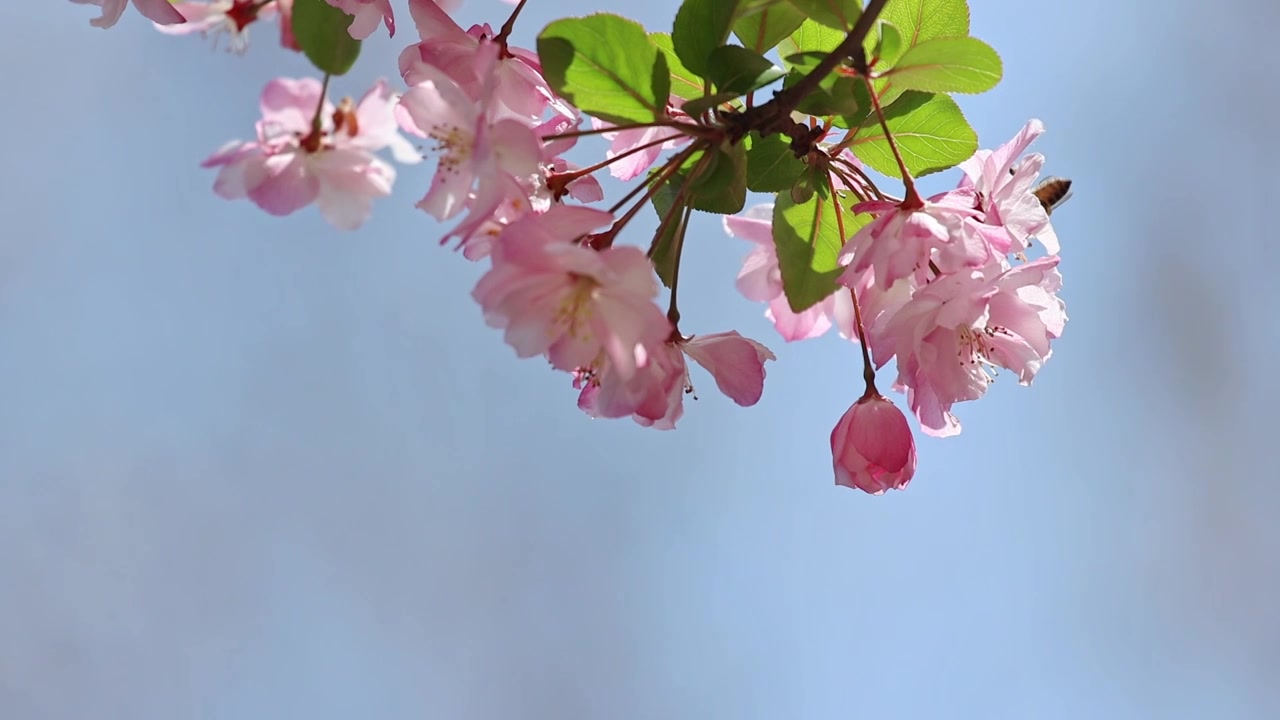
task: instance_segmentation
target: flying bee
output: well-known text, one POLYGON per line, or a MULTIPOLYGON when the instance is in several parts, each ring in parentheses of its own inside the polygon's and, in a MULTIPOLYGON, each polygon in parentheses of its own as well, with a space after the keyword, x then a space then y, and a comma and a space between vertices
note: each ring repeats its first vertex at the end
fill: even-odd
POLYGON ((342 99, 332 116, 335 134, 345 129, 347 133, 350 137, 356 137, 359 133, 359 129, 356 111, 356 105, 349 96, 342 99))
POLYGON ((1053 210, 1066 201, 1071 195, 1070 191, 1072 183, 1070 179, 1055 177, 1049 177, 1037 184, 1032 191, 1043 207, 1047 214, 1051 214, 1053 210))
MULTIPOLYGON (((1048 177, 1037 184, 1032 191, 1046 212, 1051 215, 1052 211, 1066 201, 1071 195, 1072 180, 1058 177, 1048 177)), ((1018 165, 1010 168, 1010 175, 1016 175, 1018 165)))

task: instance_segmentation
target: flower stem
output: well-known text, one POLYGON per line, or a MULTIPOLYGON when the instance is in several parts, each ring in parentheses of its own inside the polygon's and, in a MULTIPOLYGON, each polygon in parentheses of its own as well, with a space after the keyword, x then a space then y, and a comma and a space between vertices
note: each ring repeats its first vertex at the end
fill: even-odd
POLYGON ((511 14, 501 28, 499 33, 494 39, 502 48, 505 53, 506 49, 506 43, 512 32, 517 18, 525 5, 526 0, 521 0, 513 10, 511 14))
POLYGON ((569 138, 574 138, 600 134, 617 131, 655 127, 669 127, 679 129, 690 135, 700 135, 697 131, 702 130, 701 126, 673 121, 650 121, 646 122, 621 125, 616 125, 600 128, 594 128, 586 130, 577 130, 563 133, 541 136, 543 142, 569 138))
POLYGON ((861 187, 861 180, 855 181, 855 177, 846 170, 833 161, 828 167, 829 172, 841 180, 849 191, 856 197, 859 202, 865 201, 869 199, 866 195, 861 187))
MULTIPOLYGON (((689 219, 693 210, 692 206, 685 206, 674 237, 674 262, 672 267, 671 288, 667 317, 672 325, 672 333, 675 338, 681 337, 678 325, 680 314, 677 303, 677 295, 683 247, 689 219)), ((679 206, 673 204, 673 210, 679 206)))
MULTIPOLYGON (((660 185, 673 175, 689 156, 702 147, 696 144, 691 144, 691 146, 671 157, 658 173, 652 175, 611 207, 608 212, 614 213, 643 190, 648 190, 636 207, 640 206, 652 196, 660 185)), ((634 207, 627 215, 634 214, 634 207)))
POLYGON ((865 384, 865 389, 862 399, 866 399, 878 396, 879 393, 875 385, 875 369, 868 348, 868 341, 861 312, 860 304, 855 290, 851 286, 849 290, 853 305, 860 348, 864 364, 863 376, 865 384))
POLYGON ((327 95, 327 89, 331 77, 329 73, 325 73, 322 83, 322 87, 317 106, 311 124, 311 129, 308 135, 299 141, 300 146, 310 153, 315 153, 321 148, 323 132, 323 111, 327 95))
POLYGON ((566 182, 570 182, 584 176, 589 175, 635 153, 680 137, 680 133, 655 140, 632 148, 611 158, 607 159, 589 167, 563 174, 566 182))
POLYGON ((870 96, 872 104, 901 173, 905 189, 905 196, 901 204, 904 209, 914 209, 923 207, 923 203, 915 187, 914 180, 906 166, 896 142, 887 124, 887 120, 882 108, 870 77, 864 75, 864 80, 870 96))
MULTIPOLYGON (((673 175, 677 172, 680 166, 696 146, 691 146, 690 150, 681 153, 673 157, 658 175, 654 176, 648 184, 641 184, 638 188, 647 188, 643 196, 620 218, 603 234, 599 243, 599 247, 607 247, 611 245, 618 232, 630 221, 643 205, 651 199, 662 185, 673 175)), ((609 212, 614 212, 631 197, 635 195, 634 191, 613 207, 609 212)))

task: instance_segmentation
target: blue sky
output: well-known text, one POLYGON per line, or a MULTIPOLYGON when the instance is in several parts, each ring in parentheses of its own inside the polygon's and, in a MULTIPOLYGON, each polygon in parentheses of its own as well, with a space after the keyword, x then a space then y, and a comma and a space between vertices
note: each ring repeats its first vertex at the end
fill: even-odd
MULTIPOLYGON (((1274 717, 1280 534, 1270 520, 1279 495, 1273 439, 1278 251, 1269 234, 1278 61, 1270 36, 1280 11, 1265 2, 1090 2, 974 2, 972 31, 1003 54, 1006 78, 994 92, 961 101, 984 146, 1000 145, 1030 117, 1044 119, 1047 171, 1074 179, 1075 197, 1056 214, 1070 325, 1032 389, 1003 375, 985 400, 958 408, 965 432, 949 440, 920 439, 920 467, 909 491, 876 498, 833 486, 827 442, 832 425, 858 393, 858 350, 834 337, 786 346, 732 284, 748 243, 726 237, 711 216, 696 224, 682 275, 682 326, 692 333, 739 329, 775 350, 762 403, 744 411, 716 393, 706 376, 675 433, 583 417, 565 377, 514 356, 468 296, 481 268, 436 245, 442 229, 411 205, 428 185, 431 165, 401 169, 396 192, 357 234, 332 231, 312 208, 282 220, 214 196, 200 160, 227 140, 250 135, 262 84, 308 68, 261 33, 245 58, 212 51, 201 39, 163 37, 131 12, 110 32, 88 27, 93 9, 62 2, 0 4, 10 35, 0 51, 11 101, 0 125, 9 141, 0 186, 0 384, 0 715, 9 718, 848 718, 1274 717)), ((407 18, 394 42, 378 35, 336 93, 357 95, 379 74, 395 80, 395 56, 414 31, 407 18)), ((524 46, 549 18, 599 6, 533 1, 514 38, 524 46)), ((460 21, 502 23, 507 5, 468 0, 460 21)), ((674 2, 627 6, 652 30, 670 23, 674 2)))

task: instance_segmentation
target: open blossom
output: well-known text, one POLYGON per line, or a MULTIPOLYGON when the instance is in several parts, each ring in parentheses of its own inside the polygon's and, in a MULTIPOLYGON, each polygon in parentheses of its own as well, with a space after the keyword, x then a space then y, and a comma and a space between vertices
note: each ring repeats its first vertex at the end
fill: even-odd
POLYGON ((598 250, 573 242, 594 230, 609 224, 613 219, 610 213, 583 207, 556 205, 543 214, 528 214, 506 226, 493 246, 491 270, 480 279, 471 295, 482 307, 487 324, 505 330, 505 339, 522 358, 545 354, 554 367, 570 372, 597 365, 604 357, 622 381, 630 380, 666 340, 671 331, 670 323, 654 303, 659 287, 650 262, 642 250, 625 245, 598 250))
POLYGON ((580 117, 575 110, 572 115, 554 115, 536 128, 536 135, 540 138, 552 138, 543 140, 543 154, 547 159, 544 164, 545 174, 545 186, 539 188, 539 192, 544 191, 551 200, 560 200, 565 194, 583 203, 598 202, 604 198, 603 189, 593 174, 578 175, 579 166, 560 157, 575 146, 578 138, 572 134, 580 124, 580 117))
POLYGON ((831 447, 837 484, 878 495, 888 490, 905 488, 914 475, 917 459, 914 440, 905 416, 890 400, 876 394, 858 400, 839 420, 831 435, 831 447))
POLYGON ((695 336, 668 342, 660 349, 648 355, 646 365, 629 379, 618 378, 607 361, 594 368, 579 372, 574 385, 582 388, 578 405, 592 417, 624 417, 629 414, 641 425, 662 430, 673 429, 683 413, 683 396, 694 392, 685 357, 691 358, 709 372, 722 392, 740 406, 753 406, 761 398, 766 372, 763 363, 777 358, 767 347, 734 331, 695 336))
POLYGON ((580 390, 577 406, 593 418, 618 418, 630 416, 639 424, 662 430, 674 429, 676 423, 683 415, 682 397, 688 388, 688 374, 684 354, 675 342, 665 342, 660 345, 647 349, 643 361, 629 377, 624 377, 607 357, 602 357, 590 367, 579 368, 574 375, 574 387, 580 390))
POLYGON ((186 19, 186 23, 167 25, 156 22, 156 29, 167 34, 180 35, 199 33, 203 35, 213 34, 216 38, 224 33, 229 35, 228 49, 234 52, 242 52, 247 48, 250 24, 258 20, 269 20, 277 14, 277 3, 273 1, 263 3, 259 0, 213 0, 209 2, 174 2, 173 7, 186 19))
MULTIPOLYGON (((590 175, 573 177, 572 171, 578 169, 563 158, 554 156, 571 148, 577 138, 570 137, 552 141, 543 146, 542 173, 498 185, 499 192, 479 193, 472 191, 466 198, 471 211, 467 219, 448 232, 441 241, 443 245, 453 238, 458 238, 458 248, 468 260, 476 261, 488 257, 493 242, 508 224, 530 212, 542 212, 566 194, 583 203, 595 202, 603 199, 603 191, 596 179, 590 175)), ((538 136, 562 133, 576 127, 576 122, 563 116, 557 116, 535 130, 538 136)))
MULTIPOLYGON (((185 18, 174 7, 168 0, 132 0, 133 5, 140 13, 153 22, 165 25, 177 24, 186 22, 185 18)), ((101 28, 109 28, 115 25, 123 13, 129 0, 70 0, 74 3, 95 5, 102 8, 101 16, 90 21, 91 25, 101 28)))
POLYGON ((1051 353, 1050 342, 1062 334, 1067 319, 1065 305, 1056 295, 1061 285, 1057 255, 1012 267, 997 262, 983 268, 942 276, 919 290, 887 323, 884 333, 898 357, 897 388, 907 390, 908 402, 927 435, 947 436, 959 433, 961 424, 950 411, 953 403, 981 398, 992 380, 991 370, 999 365, 1016 373, 1021 384, 1028 385, 1051 353))
MULTIPOLYGON (((886 288, 899 279, 927 271, 931 262, 943 272, 953 272, 965 267, 983 266, 992 258, 989 233, 974 220, 981 214, 973 209, 973 196, 963 191, 951 191, 924 200, 921 207, 906 207, 902 204, 881 200, 867 201, 854 206, 854 212, 875 213, 876 218, 858 230, 841 251, 842 256, 851 256, 850 268, 853 273, 874 268, 876 284, 886 288)), ((1003 240, 1003 235, 997 235, 996 240, 1003 240)))
POLYGON ((1019 163, 1016 158, 1045 130, 1042 121, 1032 119, 1006 144, 995 150, 980 150, 958 167, 966 174, 960 187, 972 187, 977 193, 977 206, 985 215, 985 224, 1004 229, 1015 252, 1029 247, 1029 237, 1037 237, 1051 255, 1059 253, 1059 243, 1046 211, 1032 191, 1044 161, 1043 154, 1030 153, 1019 163))
POLYGON ((315 201, 326 220, 339 229, 355 229, 370 216, 373 197, 390 195, 395 169, 373 153, 388 147, 399 162, 416 162, 421 157, 398 131, 393 112, 395 96, 381 80, 356 104, 347 99, 337 108, 326 100, 321 106, 322 86, 318 80, 279 78, 268 83, 261 96, 262 120, 257 123, 257 140, 230 142, 203 163, 203 167, 219 167, 214 192, 227 199, 246 197, 272 215, 287 215, 315 201), (312 124, 317 107, 322 107, 319 131, 312 124))
POLYGON ((744 260, 736 285, 740 293, 749 300, 767 303, 765 315, 787 342, 817 337, 828 331, 834 321, 843 334, 848 335, 853 324, 851 300, 846 292, 836 293, 819 303, 799 313, 793 311, 785 295, 772 232, 773 204, 750 207, 743 215, 724 216, 723 222, 726 234, 752 242, 754 247, 744 260))
MULTIPOLYGON (((541 143, 533 128, 522 121, 505 115, 489 95, 474 101, 450 78, 434 68, 423 67, 417 83, 401 98, 398 116, 404 129, 412 134, 436 140, 441 157, 431 187, 417 206, 439 219, 446 220, 469 208, 471 212, 467 227, 455 229, 453 233, 466 238, 503 204, 530 205, 532 190, 540 184, 544 159, 541 143)), ((486 42, 476 59, 491 66, 496 60, 497 46, 486 42)))
POLYGON ((474 100, 489 96, 511 114, 536 124, 548 109, 559 115, 574 116, 574 109, 555 95, 542 75, 540 61, 535 53, 509 44, 503 45, 505 52, 498 52, 496 62, 477 58, 483 45, 493 45, 496 33, 488 24, 476 25, 465 31, 447 14, 446 10, 430 0, 410 0, 409 5, 421 41, 406 48, 399 57, 399 67, 406 85, 414 86, 424 79, 422 72, 443 72, 474 100))
POLYGON ((329 5, 340 9, 352 17, 352 21, 348 29, 350 36, 358 40, 363 40, 369 37, 377 28, 380 23, 385 24, 390 36, 394 37, 395 31, 394 13, 389 0, 325 0, 329 5))

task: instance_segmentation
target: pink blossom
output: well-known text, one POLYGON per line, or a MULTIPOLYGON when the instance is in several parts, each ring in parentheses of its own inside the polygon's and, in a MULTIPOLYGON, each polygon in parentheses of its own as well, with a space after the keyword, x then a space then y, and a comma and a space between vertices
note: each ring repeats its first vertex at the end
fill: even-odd
MULTIPOLYGON (((170 4, 168 0, 132 0, 133 5, 140 13, 153 22, 165 25, 177 24, 187 22, 182 14, 170 4)), ((105 29, 115 25, 123 13, 128 0, 70 0, 74 3, 95 5, 102 8, 101 16, 90 21, 91 25, 105 29)))
POLYGON ((847 293, 836 293, 819 303, 799 313, 793 311, 785 295, 772 232, 773 204, 751 207, 743 215, 723 217, 725 231, 731 236, 751 241, 755 246, 745 258, 737 279, 737 289, 749 300, 768 303, 765 314, 785 340, 789 342, 817 337, 827 332, 834 320, 845 336, 852 325, 852 305, 847 293))
MULTIPOLYGON (((401 99, 398 114, 403 128, 412 134, 436 140, 442 155, 431 187, 417 206, 441 220, 450 219, 468 207, 471 211, 468 221, 451 233, 466 237, 504 204, 512 204, 522 212, 533 202, 531 190, 542 182, 543 147, 533 129, 522 121, 509 117, 495 118, 491 95, 474 102, 452 79, 435 69, 423 67, 419 80, 401 99)), ((488 43, 477 56, 477 60, 492 65, 496 60, 497 47, 488 43)))
POLYGON ((1029 246, 1029 237, 1037 237, 1051 255, 1059 253, 1059 242, 1049 220, 1049 216, 1037 198, 1031 192, 1044 161, 1043 155, 1036 153, 1028 154, 1019 164, 1016 159, 1044 130, 1043 122, 1033 118, 1007 143, 994 151, 982 149, 958 166, 965 174, 961 187, 973 187, 977 194, 977 207, 985 213, 985 224, 1005 230, 1013 247, 1021 251, 1029 246))
POLYGON ((950 410, 954 403, 980 398, 993 380, 992 369, 1000 366, 1017 373, 1020 384, 1028 385, 1051 354, 1050 341, 1060 336, 1066 323, 1065 305, 1056 295, 1061 285, 1057 256, 1049 256, 1011 268, 997 262, 983 268, 942 276, 919 290, 888 322, 884 331, 898 358, 897 389, 906 390, 909 403, 927 434, 940 437, 958 434, 961 425, 950 410))
POLYGON ((603 189, 593 174, 577 175, 578 166, 559 156, 573 148, 578 140, 575 136, 557 137, 576 130, 581 121, 576 111, 571 115, 555 115, 535 129, 539 138, 555 138, 543 141, 543 155, 549 159, 544 163, 546 195, 552 200, 559 200, 565 193, 583 203, 598 202, 604 198, 603 189))
POLYGON ((351 37, 358 40, 363 40, 369 37, 377 28, 380 22, 385 24, 390 36, 394 38, 395 30, 394 14, 389 0, 326 0, 327 4, 340 9, 353 18, 348 30, 351 37))
POLYGON ((878 495, 890 489, 904 489, 913 477, 917 460, 914 440, 905 416, 891 401, 877 394, 858 400, 841 418, 830 435, 836 484, 878 495))
POLYGON ((644 366, 628 379, 620 378, 606 358, 594 368, 578 371, 574 387, 580 387, 579 407, 593 417, 623 417, 630 414, 638 424, 662 430, 672 429, 683 414, 683 396, 694 392, 685 357, 691 358, 709 372, 722 392, 740 406, 756 405, 762 395, 765 376, 764 362, 777 359, 767 347, 734 331, 699 336, 668 342, 648 355, 644 366))
POLYGON ((156 29, 166 34, 183 35, 198 32, 203 35, 213 34, 215 39, 223 33, 230 35, 228 49, 239 54, 247 48, 250 25, 257 20, 268 20, 277 14, 276 2, 263 3, 258 0, 213 0, 209 2, 176 2, 172 5, 186 19, 186 23, 169 25, 155 23, 156 29))
POLYGON ((488 25, 476 25, 466 32, 439 6, 430 0, 410 0, 409 4, 421 41, 405 49, 400 55, 399 66, 406 85, 413 86, 424 80, 434 80, 436 72, 451 78, 473 100, 489 97, 513 115, 535 123, 549 107, 557 114, 571 115, 574 110, 553 93, 541 73, 541 66, 535 53, 504 44, 495 61, 478 58, 482 45, 493 45, 496 34, 488 25))
MULTIPOLYGON (((591 175, 582 175, 576 177, 565 185, 565 191, 571 197, 580 202, 587 203, 598 202, 604 199, 603 188, 595 177, 591 175)), ((582 168, 562 158, 552 158, 547 165, 548 177, 556 175, 571 175, 582 168)))
POLYGON ((373 197, 390 195, 395 169, 372 153, 389 147, 400 162, 415 162, 421 158, 398 132, 393 115, 395 96, 381 80, 356 104, 346 99, 337 109, 325 99, 321 106, 322 83, 310 78, 298 80, 281 78, 268 83, 261 96, 262 120, 257 123, 258 137, 255 141, 232 141, 204 162, 203 167, 220 167, 214 192, 227 199, 246 197, 272 215, 287 215, 315 201, 326 220, 339 229, 355 229, 370 216, 373 197), (312 122, 317 107, 321 107, 320 132, 313 131, 312 122))
POLYGON ((580 368, 575 374, 574 386, 581 389, 577 406, 593 418, 621 418, 629 415, 639 424, 661 430, 672 430, 683 414, 683 394, 691 391, 684 354, 675 342, 666 342, 647 353, 643 364, 628 378, 622 377, 615 365, 604 356, 591 368, 580 368))
POLYGON ((546 209, 533 210, 517 188, 515 193, 509 193, 498 204, 477 209, 477 205, 472 205, 473 211, 467 219, 451 230, 442 239, 440 244, 447 244, 450 239, 457 238, 458 242, 456 249, 460 250, 465 258, 472 261, 478 261, 489 256, 494 242, 511 222, 531 212, 540 212, 546 209))
POLYGON ((929 263, 933 262, 943 272, 952 272, 964 267, 982 266, 990 259, 992 252, 986 235, 973 219, 981 214, 972 209, 972 196, 967 196, 961 191, 952 191, 924 200, 922 207, 911 207, 885 200, 876 200, 860 203, 853 208, 855 212, 876 214, 876 218, 858 230, 841 251, 842 256, 851 258, 850 271, 856 273, 874 267, 875 283, 886 288, 899 279, 927 271, 929 263))
MULTIPOLYGON (((507 224, 529 212, 543 212, 566 195, 584 203, 596 202, 603 199, 603 189, 592 175, 576 175, 577 167, 563 158, 551 156, 573 147, 575 138, 563 138, 543 144, 540 172, 507 177, 499 173, 493 181, 485 184, 483 191, 473 190, 467 195, 466 206, 469 210, 467 218, 447 233, 441 241, 445 245, 451 238, 458 238, 458 247, 467 259, 475 261, 488 256, 492 242, 507 224)), ((577 125, 571 118, 556 116, 535 130, 535 136, 563 133, 577 125)))
POLYGON ((481 278, 471 294, 483 308, 486 323, 505 330, 505 339, 522 358, 545 353, 553 366, 571 372, 608 360, 623 382, 630 380, 664 342, 672 329, 664 314, 652 303, 659 289, 652 266, 644 252, 634 247, 615 246, 598 251, 573 241, 613 221, 609 213, 582 207, 555 205, 544 214, 528 214, 506 226, 493 246, 492 269, 481 278))

